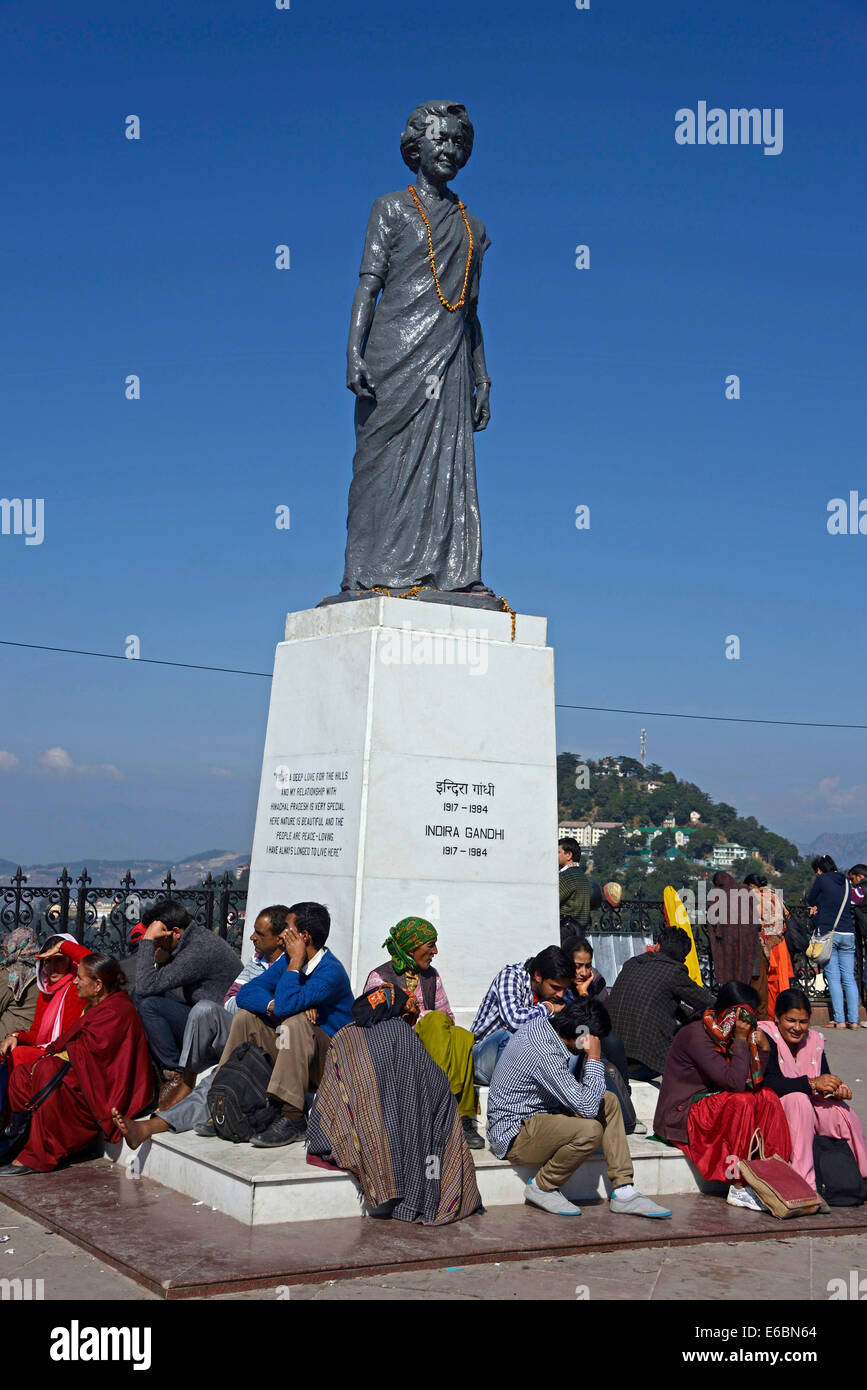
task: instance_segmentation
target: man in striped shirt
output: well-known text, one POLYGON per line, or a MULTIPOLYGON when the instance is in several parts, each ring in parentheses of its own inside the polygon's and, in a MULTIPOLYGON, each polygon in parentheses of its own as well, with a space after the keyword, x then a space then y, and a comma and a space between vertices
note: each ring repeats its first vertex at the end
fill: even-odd
POLYGON ((575 984, 575 966, 571 957, 559 946, 550 946, 526 962, 506 965, 495 976, 479 1008, 471 1030, 477 1040, 473 1049, 475 1080, 478 1085, 489 1085, 500 1055, 515 1031, 532 1018, 546 1018, 562 1004, 565 993, 575 984))
POLYGON ((526 1185, 525 1200, 557 1215, 580 1215, 580 1208, 565 1197, 560 1188, 601 1145, 613 1190, 610 1203, 612 1212, 659 1218, 670 1217, 671 1211, 653 1202, 633 1187, 633 1170, 619 1100, 607 1090, 599 1040, 611 1029, 606 1010, 595 1000, 580 1000, 530 1018, 513 1036, 500 1057, 488 1096, 488 1142, 495 1157, 538 1168, 526 1185), (571 1071, 570 1062, 582 1050, 587 1054, 580 1081, 571 1071))

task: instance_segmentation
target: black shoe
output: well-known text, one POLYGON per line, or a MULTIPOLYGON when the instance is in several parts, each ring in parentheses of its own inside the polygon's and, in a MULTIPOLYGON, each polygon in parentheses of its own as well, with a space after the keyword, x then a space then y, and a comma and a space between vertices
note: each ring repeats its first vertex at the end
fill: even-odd
POLYGON ((286 1116, 278 1115, 263 1132, 251 1141, 252 1147, 273 1148, 284 1146, 303 1141, 305 1137, 305 1129, 286 1116))
POLYGON ((462 1119, 462 1127, 465 1140, 469 1148, 478 1150, 485 1148, 485 1142, 481 1135, 478 1133, 476 1121, 473 1117, 465 1116, 462 1119))
POLYGON ((11 1163, 0 1168, 0 1179, 5 1178, 26 1175, 38 1171, 26 1166, 11 1163))
POLYGON ((212 1120, 195 1127, 194 1132, 198 1136, 207 1138, 216 1137, 216 1131, 212 1120))

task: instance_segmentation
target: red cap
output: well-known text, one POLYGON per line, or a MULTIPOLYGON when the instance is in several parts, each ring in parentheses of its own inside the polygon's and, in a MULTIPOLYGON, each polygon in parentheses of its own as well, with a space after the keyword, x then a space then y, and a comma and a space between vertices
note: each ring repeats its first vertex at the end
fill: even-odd
POLYGON ((130 929, 130 943, 141 940, 145 935, 147 928, 142 922, 140 922, 130 929))

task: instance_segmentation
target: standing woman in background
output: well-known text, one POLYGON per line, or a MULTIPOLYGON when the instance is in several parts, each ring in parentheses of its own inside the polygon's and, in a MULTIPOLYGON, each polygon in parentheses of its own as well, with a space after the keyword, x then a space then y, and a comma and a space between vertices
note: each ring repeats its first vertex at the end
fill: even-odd
POLYGON ((826 855, 812 859, 811 866, 816 876, 805 896, 813 915, 813 931, 820 935, 835 931, 830 959, 824 969, 829 988, 834 1019, 828 1027, 857 1029, 859 1012, 859 992, 855 977, 855 933, 851 913, 846 910, 850 892, 849 881, 839 872, 833 859, 826 855))
POLYGON ((789 989, 795 972, 785 938, 785 911, 781 895, 773 888, 768 886, 766 877, 758 874, 749 874, 743 879, 755 904, 755 916, 759 930, 759 945, 767 964, 767 1014, 770 1019, 774 1019, 776 1001, 779 994, 789 989))

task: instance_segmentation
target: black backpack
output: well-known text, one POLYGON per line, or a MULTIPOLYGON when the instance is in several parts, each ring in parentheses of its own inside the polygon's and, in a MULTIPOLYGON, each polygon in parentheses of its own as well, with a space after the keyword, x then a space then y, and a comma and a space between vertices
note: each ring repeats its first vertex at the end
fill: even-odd
POLYGON ((217 1136, 234 1143, 246 1142, 265 1130, 275 1117, 275 1110, 268 1102, 267 1089, 274 1064, 264 1050, 253 1042, 247 1041, 240 1044, 217 1072, 208 1095, 208 1105, 212 1122, 217 1136))
POLYGON ((813 1156, 815 1172, 816 1190, 829 1206, 860 1206, 863 1201, 863 1185, 857 1161, 847 1141, 843 1139, 820 1135, 815 1135, 813 1141, 813 1156))
POLYGON ((810 938, 810 928, 803 921, 791 914, 786 921, 785 934, 786 944, 792 957, 805 954, 810 938))

